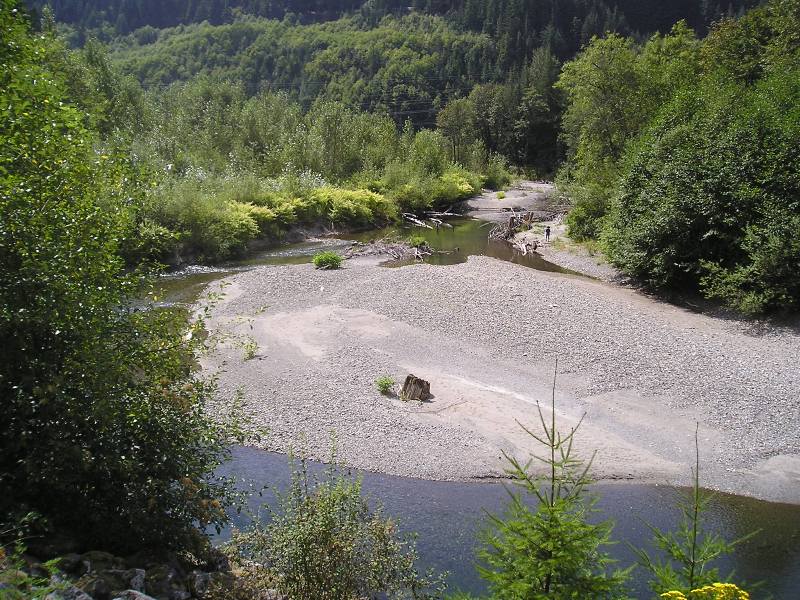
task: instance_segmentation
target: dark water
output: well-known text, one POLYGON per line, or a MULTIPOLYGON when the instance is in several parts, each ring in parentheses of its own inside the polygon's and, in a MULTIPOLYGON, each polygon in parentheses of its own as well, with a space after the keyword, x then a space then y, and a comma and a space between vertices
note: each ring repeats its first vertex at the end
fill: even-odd
MULTIPOLYGON (((507 243, 488 240, 488 235, 494 224, 466 218, 448 220, 447 225, 434 230, 415 226, 397 225, 378 230, 355 234, 348 234, 348 238, 363 242, 385 238, 393 238, 406 239, 412 235, 424 237, 430 247, 442 252, 425 258, 425 262, 438 265, 448 265, 466 262, 468 256, 479 255, 487 256, 544 271, 565 273, 570 272, 545 260, 539 254, 531 253, 524 255, 507 243)), ((401 266, 415 261, 390 261, 386 266, 401 266)))
MULTIPOLYGON (((471 255, 484 255, 543 271, 567 273, 571 272, 545 260, 536 254, 523 255, 506 243, 487 240, 492 224, 465 218, 449 220, 450 227, 441 227, 437 230, 408 225, 399 225, 377 230, 351 234, 338 238, 329 238, 293 244, 285 244, 278 247, 252 253, 247 258, 211 267, 189 267, 162 277, 159 281, 158 287, 165 304, 183 304, 195 302, 207 284, 234 272, 261 265, 289 265, 310 263, 314 255, 326 249, 343 253, 356 241, 364 242, 386 238, 406 239, 412 235, 424 237, 432 248, 441 252, 425 258, 425 262, 438 265, 447 265, 465 262, 471 255)), ((415 261, 386 261, 385 266, 402 266, 415 261)))
MULTIPOLYGON (((508 495, 501 483, 474 483, 436 482, 353 471, 363 476, 363 489, 372 501, 383 505, 385 512, 398 520, 401 531, 418 533, 417 546, 423 567, 450 572, 450 590, 460 589, 474 593, 485 592, 485 587, 474 571, 474 558, 478 533, 486 524, 485 512, 502 513, 508 495)), ((735 569, 737 582, 763 581, 763 586, 752 593, 753 600, 771 597, 777 600, 800 600, 800 506, 769 503, 726 494, 718 494, 706 514, 706 528, 732 540, 756 529, 762 529, 760 534, 739 546, 734 555, 718 562, 723 574, 735 569)), ((688 491, 671 487, 621 483, 596 485, 593 490, 599 495, 597 518, 615 520, 613 539, 618 542, 608 550, 623 566, 631 565, 637 559, 627 544, 650 549, 651 536, 645 521, 664 530, 676 528, 679 515, 674 503, 688 491)), ((284 490, 289 483, 290 472, 286 456, 249 448, 235 448, 233 461, 222 469, 225 473, 249 482, 255 487, 269 486, 273 490, 284 490)), ((634 571, 632 587, 636 598, 653 598, 648 591, 646 574, 638 569, 634 571)), ((256 511, 261 502, 274 502, 274 495, 267 491, 262 498, 255 497, 251 502, 251 510, 256 511)), ((246 524, 246 518, 234 517, 238 526, 246 524)), ((322 470, 321 464, 311 464, 311 472, 322 470)))

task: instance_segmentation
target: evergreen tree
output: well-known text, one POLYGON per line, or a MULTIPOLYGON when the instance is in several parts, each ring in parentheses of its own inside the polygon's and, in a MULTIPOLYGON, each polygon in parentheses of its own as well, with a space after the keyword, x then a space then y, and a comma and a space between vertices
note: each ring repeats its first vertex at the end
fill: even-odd
POLYGON ((612 527, 610 521, 590 525, 588 518, 592 511, 593 502, 585 488, 591 481, 588 474, 592 462, 585 464, 573 455, 573 440, 580 423, 565 436, 557 430, 555 411, 555 381, 554 377, 550 421, 546 421, 541 409, 537 406, 543 434, 537 434, 522 426, 532 439, 542 445, 547 453, 543 456, 534 456, 524 464, 514 457, 504 455, 510 465, 507 472, 528 496, 533 497, 539 502, 534 510, 530 508, 521 494, 509 491, 511 500, 505 517, 491 516, 492 529, 485 534, 485 546, 480 552, 479 574, 488 581, 494 598, 502 600, 575 599, 606 599, 627 597, 623 587, 629 571, 608 571, 612 561, 601 549, 607 545, 612 527), (533 462, 544 463, 548 472, 544 475, 534 475, 533 462))

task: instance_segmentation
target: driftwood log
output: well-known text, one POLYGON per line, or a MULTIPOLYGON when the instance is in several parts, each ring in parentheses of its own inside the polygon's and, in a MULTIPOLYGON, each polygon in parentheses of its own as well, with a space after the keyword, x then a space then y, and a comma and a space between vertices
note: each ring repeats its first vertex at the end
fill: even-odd
POLYGON ((400 393, 400 398, 407 401, 411 400, 424 401, 428 400, 432 397, 430 393, 430 383, 422 379, 416 377, 412 374, 409 374, 406 378, 400 393))

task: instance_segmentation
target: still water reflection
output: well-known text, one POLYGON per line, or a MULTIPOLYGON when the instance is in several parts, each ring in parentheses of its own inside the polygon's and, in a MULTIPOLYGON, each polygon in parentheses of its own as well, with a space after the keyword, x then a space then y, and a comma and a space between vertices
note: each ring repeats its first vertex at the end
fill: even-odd
MULTIPOLYGON (((386 513, 398 519, 401 530, 418 533, 418 548, 424 567, 450 571, 449 587, 480 594, 485 588, 473 567, 475 546, 478 532, 485 524, 485 511, 501 514, 508 494, 501 483, 434 482, 364 472, 362 474, 364 493, 384 506, 386 513)), ((720 493, 709 508, 706 521, 708 528, 729 538, 739 537, 755 529, 762 530, 759 535, 738 547, 734 555, 718 563, 724 574, 735 568, 737 581, 764 581, 763 587, 752 595, 753 599, 772 597, 778 600, 798 600, 800 596, 800 506, 770 503, 720 493)), ((617 542, 609 551, 623 567, 635 563, 635 556, 627 544, 649 548, 650 535, 645 521, 662 529, 672 529, 678 521, 677 499, 684 497, 687 491, 671 487, 623 483, 595 485, 594 489, 599 495, 597 519, 610 518, 616 522, 613 537, 617 542)), ((222 470, 259 488, 265 485, 274 490, 284 490, 289 482, 289 468, 286 456, 249 448, 235 448, 233 461, 222 470)), ((634 573, 633 589, 637 598, 650 598, 644 573, 637 569, 634 573)), ((260 502, 271 502, 275 497, 268 491, 263 498, 253 498, 251 509, 256 511, 260 502)), ((244 517, 235 517, 238 525, 246 523, 244 517)), ((311 464, 312 471, 323 468, 318 464, 311 464)))

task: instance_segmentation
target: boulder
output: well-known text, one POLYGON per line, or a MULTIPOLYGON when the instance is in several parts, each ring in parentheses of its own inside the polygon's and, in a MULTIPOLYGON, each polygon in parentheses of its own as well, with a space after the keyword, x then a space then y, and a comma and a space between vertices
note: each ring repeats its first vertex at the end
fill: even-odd
POLYGON ((108 582, 104 578, 97 574, 90 573, 82 576, 75 584, 76 587, 82 590, 91 597, 97 600, 109 600, 112 589, 108 582))
POLYGON ((146 572, 142 569, 110 569, 97 574, 106 582, 114 595, 115 591, 128 590, 128 589, 144 593, 145 589, 146 572))
POLYGON ((76 553, 69 553, 57 559, 56 567, 64 573, 81 576, 85 573, 85 567, 82 556, 76 553))
POLYGON ((68 588, 52 592, 45 596, 44 600, 94 600, 91 596, 82 590, 74 586, 69 586, 68 588))
POLYGON ((430 393, 430 383, 427 381, 416 377, 412 374, 409 374, 406 378, 400 393, 400 398, 407 401, 411 400, 422 401, 427 401, 432 397, 430 393))
POLYGON ((188 575, 187 582, 189 590, 196 598, 203 598, 208 592, 211 579, 209 574, 198 570, 194 570, 188 575))
POLYGON ((99 551, 90 551, 81 555, 81 560, 84 566, 86 572, 98 572, 113 569, 121 569, 125 568, 125 561, 121 558, 113 555, 107 552, 99 551))
POLYGON ((139 591, 133 590, 126 590, 116 595, 113 600, 157 600, 152 597, 145 594, 139 591))
MULTIPOLYGON (((145 579, 145 591, 159 600, 184 600, 184 596, 186 589, 180 573, 174 568, 168 565, 159 565, 147 571, 145 579)), ((188 594, 185 598, 191 597, 188 594)))

